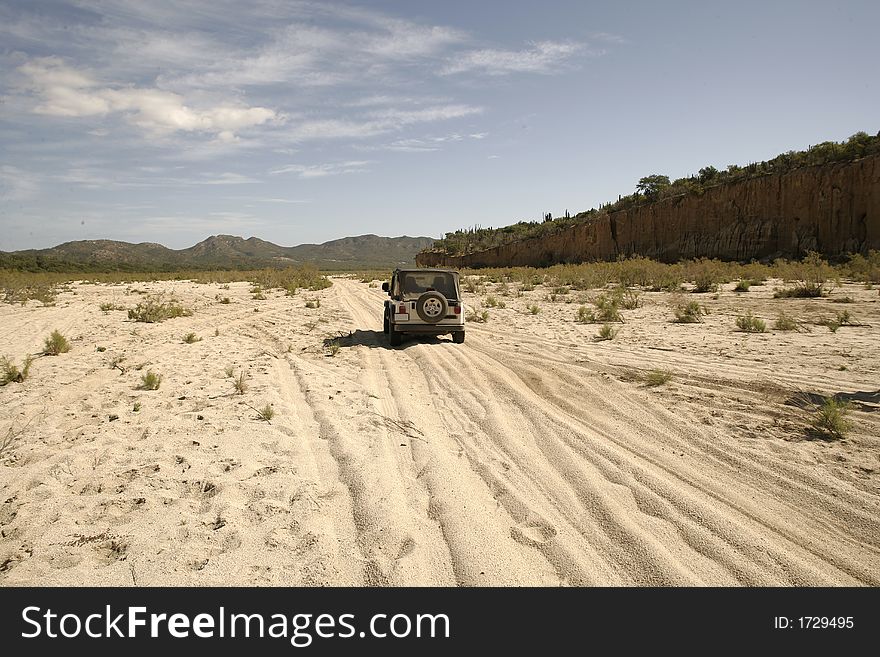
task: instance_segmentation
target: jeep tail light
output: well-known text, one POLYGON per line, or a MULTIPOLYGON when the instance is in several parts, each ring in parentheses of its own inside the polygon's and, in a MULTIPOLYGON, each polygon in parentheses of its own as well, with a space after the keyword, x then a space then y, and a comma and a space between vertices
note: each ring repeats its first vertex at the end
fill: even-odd
POLYGON ((405 304, 400 304, 398 309, 398 313, 401 314, 405 314, 407 313, 407 309, 405 304))
POLYGON ((458 305, 457 304, 454 308, 454 312, 456 315, 460 315, 461 313, 461 307, 458 305))

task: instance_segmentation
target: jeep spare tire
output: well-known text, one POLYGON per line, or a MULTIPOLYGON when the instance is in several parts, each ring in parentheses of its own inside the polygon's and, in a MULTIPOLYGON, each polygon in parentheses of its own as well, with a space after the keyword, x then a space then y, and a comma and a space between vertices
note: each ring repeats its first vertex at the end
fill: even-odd
POLYGON ((446 317, 448 309, 448 304, 445 296, 438 292, 434 291, 429 291, 422 294, 418 299, 416 305, 416 311, 419 317, 427 323, 437 323, 446 317))

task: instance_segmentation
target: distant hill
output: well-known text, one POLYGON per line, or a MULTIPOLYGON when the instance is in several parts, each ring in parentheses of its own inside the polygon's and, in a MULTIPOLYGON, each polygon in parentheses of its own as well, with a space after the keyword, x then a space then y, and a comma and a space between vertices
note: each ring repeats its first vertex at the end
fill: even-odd
POLYGON ((339 239, 320 244, 305 244, 287 248, 255 237, 245 238, 228 235, 212 236, 189 248, 176 250, 154 243, 132 243, 109 240, 86 240, 69 242, 47 249, 0 252, 0 268, 33 271, 169 271, 193 269, 248 269, 293 266, 312 264, 323 270, 382 269, 414 264, 415 254, 432 246, 433 239, 425 237, 383 237, 370 234, 339 239))

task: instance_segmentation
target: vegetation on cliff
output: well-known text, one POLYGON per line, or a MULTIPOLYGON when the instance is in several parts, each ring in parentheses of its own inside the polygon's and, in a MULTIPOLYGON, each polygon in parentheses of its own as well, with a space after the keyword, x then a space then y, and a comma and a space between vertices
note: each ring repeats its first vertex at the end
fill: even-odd
POLYGON ((635 192, 616 201, 578 214, 542 221, 523 221, 500 228, 482 228, 477 226, 448 233, 441 239, 434 242, 431 251, 438 251, 454 256, 472 253, 527 239, 547 236, 605 214, 635 207, 671 197, 703 194, 707 189, 772 174, 782 174, 804 167, 851 161, 873 154, 880 154, 880 132, 873 136, 860 131, 843 142, 826 141, 803 151, 789 151, 767 161, 749 163, 744 166, 730 165, 723 171, 711 166, 701 168, 697 174, 671 181, 666 175, 654 174, 641 178, 637 183, 635 192))

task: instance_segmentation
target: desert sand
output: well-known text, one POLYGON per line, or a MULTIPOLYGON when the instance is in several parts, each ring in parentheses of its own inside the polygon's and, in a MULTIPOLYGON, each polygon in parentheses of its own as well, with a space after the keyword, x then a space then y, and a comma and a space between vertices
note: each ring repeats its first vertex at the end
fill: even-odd
POLYGON ((849 283, 822 300, 772 299, 773 282, 738 295, 727 284, 718 296, 690 294, 710 311, 701 324, 673 324, 670 293, 643 293, 644 306, 626 312, 615 340, 593 341, 598 325, 575 323, 578 292, 548 301, 549 287, 504 296, 496 284, 465 297, 479 309, 490 292, 507 307, 489 309, 487 323, 469 323, 466 344, 454 345, 448 337, 410 339, 391 349, 382 334, 382 293, 378 285, 337 276, 331 288, 289 296, 273 290, 257 301, 245 282, 222 286, 184 281, 105 285, 76 282, 52 306, 0 304, 0 353, 19 363, 56 328, 70 340, 70 352, 36 359, 27 380, 0 387, 0 435, 14 436, 0 460, 0 585, 465 585, 880 586, 880 299, 876 291, 849 283), (851 431, 844 440, 817 440, 806 431, 820 396, 841 393, 853 402, 851 431), (193 314, 154 324, 135 323, 121 310, 101 311, 101 302, 131 307, 147 294, 175 295, 193 314), (767 321, 768 333, 738 333, 734 319, 748 309, 767 321), (778 332, 770 328, 779 309, 807 322, 808 332, 778 332), (813 323, 845 309, 862 325, 830 329, 813 323), (641 380, 652 369, 670 370, 671 381, 651 388, 641 380), (137 389, 149 369, 163 377, 158 390, 137 389), (248 389, 238 395, 232 381, 244 370, 248 389), (257 414, 268 403, 276 412, 268 423, 257 414), (203 339, 184 344, 189 331, 203 339))

